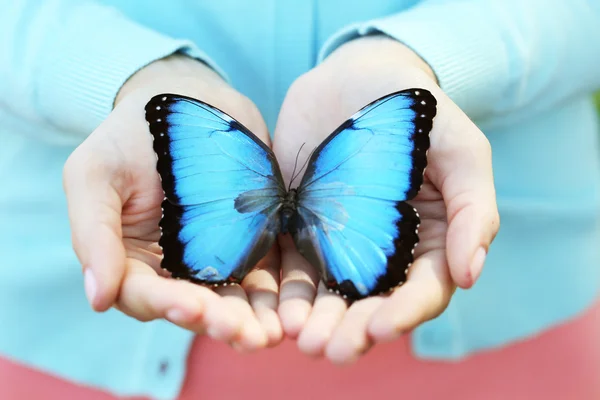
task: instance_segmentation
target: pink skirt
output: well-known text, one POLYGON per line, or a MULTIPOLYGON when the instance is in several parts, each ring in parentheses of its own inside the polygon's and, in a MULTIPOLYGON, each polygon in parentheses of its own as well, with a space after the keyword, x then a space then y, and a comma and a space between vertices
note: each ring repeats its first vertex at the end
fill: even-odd
MULTIPOLYGON (((521 400, 562 400, 566 399, 589 400, 600 400, 600 300, 595 306, 574 320, 528 340, 510 345, 502 349, 480 353, 459 362, 443 362, 421 361, 410 355, 408 337, 386 345, 376 346, 354 366, 343 368, 335 367, 326 361, 310 359, 298 351, 294 342, 287 340, 279 347, 249 355, 239 355, 227 346, 204 337, 198 337, 195 341, 188 362, 188 375, 179 400, 242 399, 329 399, 342 398, 346 400, 395 397, 416 400, 426 399, 463 400, 521 400)), ((102 391, 81 387, 0 358, 0 399, 13 400, 57 400, 62 399, 113 400, 117 398, 102 391)))

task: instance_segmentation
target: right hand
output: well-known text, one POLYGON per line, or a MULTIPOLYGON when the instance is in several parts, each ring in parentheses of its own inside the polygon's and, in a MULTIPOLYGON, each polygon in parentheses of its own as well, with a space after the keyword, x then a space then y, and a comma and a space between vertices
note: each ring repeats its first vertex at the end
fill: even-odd
POLYGON ((86 292, 92 308, 99 312, 113 307, 141 321, 165 318, 175 324, 198 333, 207 333, 213 338, 226 341, 239 350, 251 350, 276 344, 282 339, 282 331, 277 314, 279 278, 279 257, 275 249, 265 257, 240 285, 228 286, 216 291, 184 281, 168 279, 160 267, 161 250, 157 242, 160 236, 158 225, 161 215, 161 203, 164 197, 156 167, 156 158, 144 114, 144 106, 153 95, 169 92, 197 98, 222 109, 243 123, 269 146, 269 137, 265 123, 253 103, 230 87, 209 67, 193 59, 177 55, 153 63, 134 74, 119 91, 112 114, 70 155, 64 169, 64 186, 67 197, 74 249, 83 267, 86 292))
POLYGON ((299 78, 290 88, 281 108, 274 137, 274 146, 284 176, 290 177, 294 165, 295 151, 304 143, 307 152, 316 147, 334 130, 361 107, 390 92, 410 88, 427 88, 437 98, 437 112, 430 136, 431 143, 423 185, 417 197, 409 202, 419 211, 421 222, 419 230, 420 241, 414 252, 415 259, 410 269, 407 282, 386 295, 369 297, 350 304, 340 296, 330 293, 319 280, 315 269, 299 254, 290 237, 281 239, 282 280, 279 312, 286 336, 297 339, 300 350, 312 356, 324 356, 338 364, 354 363, 376 344, 391 341, 442 313, 448 305, 457 286, 466 289, 472 287, 482 271, 486 253, 499 228, 499 222, 492 169, 491 147, 485 136, 439 87, 433 71, 418 55, 398 41, 382 35, 358 38, 339 47, 319 65, 299 78))

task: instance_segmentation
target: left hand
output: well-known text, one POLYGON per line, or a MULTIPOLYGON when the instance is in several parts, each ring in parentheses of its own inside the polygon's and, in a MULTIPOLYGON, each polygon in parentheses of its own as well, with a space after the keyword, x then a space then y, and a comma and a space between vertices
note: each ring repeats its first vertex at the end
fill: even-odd
POLYGON ((395 339, 422 323, 439 315, 447 306, 457 286, 470 288, 480 275, 488 249, 500 226, 493 181, 490 144, 482 133, 470 120, 440 89, 431 68, 413 52, 397 41, 382 36, 360 38, 341 46, 321 64, 301 77, 292 85, 283 104, 275 132, 274 149, 288 183, 298 149, 306 142, 300 157, 301 161, 346 119, 363 106, 384 95, 398 90, 419 87, 430 90, 438 102, 438 109, 430 136, 431 142, 423 187, 412 203, 421 215, 420 240, 407 282, 388 296, 371 297, 355 302, 350 306, 339 296, 325 291, 316 271, 297 251, 289 236, 280 239, 282 268, 279 313, 286 335, 297 339, 300 349, 311 356, 325 356, 335 363, 344 364, 354 362, 374 344, 395 339))

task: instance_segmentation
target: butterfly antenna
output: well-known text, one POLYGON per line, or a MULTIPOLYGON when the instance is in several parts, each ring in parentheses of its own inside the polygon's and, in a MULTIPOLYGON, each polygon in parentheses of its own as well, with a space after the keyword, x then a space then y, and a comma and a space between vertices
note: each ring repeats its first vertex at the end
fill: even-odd
POLYGON ((313 154, 316 149, 317 148, 314 148, 306 159, 304 163, 298 173, 298 175, 302 172, 307 165, 311 158, 313 154))
MULTIPOLYGON (((292 180, 290 183, 290 188, 291 186, 291 182, 293 182, 293 180, 299 176, 307 165, 316 149, 317 148, 313 149, 309 155, 306 159, 304 163, 301 168, 295 176, 293 176, 292 180)), ((289 192, 289 189, 288 190, 289 192)))
POLYGON ((296 177, 295 173, 296 171, 298 160, 300 153, 305 143, 303 143, 300 147, 300 148, 296 156, 294 167, 292 174, 292 178, 291 179, 288 188, 288 192, 291 188, 291 186, 296 177))

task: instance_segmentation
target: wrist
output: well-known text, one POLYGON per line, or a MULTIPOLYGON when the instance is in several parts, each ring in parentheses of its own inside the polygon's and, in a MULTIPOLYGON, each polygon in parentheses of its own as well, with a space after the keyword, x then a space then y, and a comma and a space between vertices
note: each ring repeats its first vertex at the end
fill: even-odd
POLYGON ((155 61, 140 69, 127 80, 123 85, 116 96, 114 104, 115 106, 124 98, 132 92, 146 91, 150 94, 157 94, 160 92, 179 91, 177 90, 189 91, 190 87, 194 87, 194 82, 202 81, 202 86, 210 86, 219 87, 228 86, 226 82, 212 69, 202 62, 184 55, 179 54, 175 54, 165 58, 155 61))
POLYGON ((384 60, 386 64, 393 64, 394 68, 399 68, 417 70, 424 74, 437 83, 437 79, 435 74, 429 65, 416 53, 411 49, 399 41, 382 34, 380 35, 371 35, 358 38, 350 41, 344 44, 331 53, 324 62, 344 62, 347 66, 349 61, 358 61, 362 64, 373 64, 373 60, 384 60))

